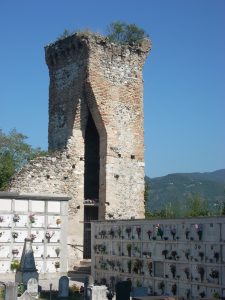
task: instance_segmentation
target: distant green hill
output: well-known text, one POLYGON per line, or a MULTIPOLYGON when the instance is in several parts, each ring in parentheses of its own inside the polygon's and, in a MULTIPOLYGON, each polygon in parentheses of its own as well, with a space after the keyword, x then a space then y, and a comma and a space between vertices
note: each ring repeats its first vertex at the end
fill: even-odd
POLYGON ((210 211, 217 211, 221 203, 225 201, 225 169, 221 169, 213 172, 201 173, 180 173, 170 174, 162 177, 152 178, 152 179, 146 176, 145 181, 150 185, 150 189, 148 198, 148 202, 147 206, 151 212, 162 210, 166 208, 170 203, 175 206, 179 205, 180 208, 183 209, 186 201, 190 196, 197 194, 208 202, 208 207, 210 211))

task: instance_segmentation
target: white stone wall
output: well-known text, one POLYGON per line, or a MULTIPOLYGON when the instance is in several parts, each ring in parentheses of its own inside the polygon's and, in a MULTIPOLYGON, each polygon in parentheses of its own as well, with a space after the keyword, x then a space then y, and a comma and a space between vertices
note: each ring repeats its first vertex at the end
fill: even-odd
POLYGON ((105 280, 109 283, 112 276, 119 280, 123 280, 132 279, 132 287, 143 286, 148 287, 150 293, 173 295, 172 289, 176 289, 176 295, 189 299, 196 299, 201 296, 212 298, 217 295, 224 296, 225 290, 225 217, 210 218, 183 219, 163 220, 140 220, 92 222, 92 275, 96 282, 105 284, 105 280), (128 269, 131 263, 131 270, 128 269))
POLYGON ((60 197, 29 195, 9 194, 5 195, 0 193, 0 266, 1 264, 0 273, 4 274, 14 272, 9 268, 12 261, 16 260, 20 261, 23 249, 25 238, 33 236, 35 237, 32 244, 37 269, 40 274, 44 274, 58 271, 63 272, 67 272, 67 241, 68 205, 69 197, 60 197), (56 271, 55 264, 56 260, 60 262, 60 267, 56 271), (50 234, 50 239, 47 238, 46 233, 50 234))

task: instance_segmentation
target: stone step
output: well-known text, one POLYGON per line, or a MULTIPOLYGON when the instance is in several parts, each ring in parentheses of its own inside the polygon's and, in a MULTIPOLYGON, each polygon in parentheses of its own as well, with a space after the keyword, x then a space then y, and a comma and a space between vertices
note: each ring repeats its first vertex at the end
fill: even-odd
POLYGON ((88 275, 89 276, 91 275, 91 271, 89 274, 86 270, 85 273, 79 273, 75 271, 71 271, 73 272, 68 272, 68 277, 69 277, 71 281, 75 281, 84 282, 88 275))
POLYGON ((89 274, 91 271, 91 267, 76 267, 74 270, 75 273, 84 274, 89 274))
POLYGON ((71 281, 84 282, 87 276, 91 274, 68 274, 68 276, 70 280, 71 281))
POLYGON ((84 259, 79 262, 80 266, 91 266, 91 259, 84 259))
POLYGON ((74 270, 73 271, 69 271, 68 274, 69 277, 73 277, 75 275, 83 274, 90 275, 91 273, 91 268, 90 266, 86 267, 85 267, 77 266, 79 267, 74 267, 74 270))

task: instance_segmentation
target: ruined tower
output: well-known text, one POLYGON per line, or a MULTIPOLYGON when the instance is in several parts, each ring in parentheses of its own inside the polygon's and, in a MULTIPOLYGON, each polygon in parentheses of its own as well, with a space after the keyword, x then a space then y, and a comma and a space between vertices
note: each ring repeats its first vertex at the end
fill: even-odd
POLYGON ((148 40, 144 40, 140 45, 119 45, 111 43, 104 37, 93 34, 77 33, 48 45, 45 49, 46 61, 49 68, 50 81, 49 96, 49 150, 51 155, 33 161, 22 169, 19 175, 14 178, 11 184, 11 189, 23 192, 44 192, 56 194, 63 193, 71 197, 69 208, 69 219, 68 242, 71 246, 70 257, 70 268, 81 258, 82 252, 75 250, 83 245, 83 258, 88 258, 90 254, 90 225, 88 221, 94 219, 115 219, 144 218, 144 147, 143 124, 143 92, 142 69, 147 55, 150 49, 150 44, 148 40))

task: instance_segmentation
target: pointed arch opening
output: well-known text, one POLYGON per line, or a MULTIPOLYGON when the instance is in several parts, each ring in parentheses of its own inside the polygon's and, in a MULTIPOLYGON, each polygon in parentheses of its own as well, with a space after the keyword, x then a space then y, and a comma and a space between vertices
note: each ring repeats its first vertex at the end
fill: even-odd
POLYGON ((86 125, 84 139, 84 194, 84 199, 85 203, 84 208, 84 254, 83 256, 85 260, 91 258, 91 227, 90 220, 98 220, 99 216, 99 194, 100 156, 100 137, 92 116, 88 109, 88 113, 86 125))
POLYGON ((100 143, 99 134, 92 117, 92 116, 89 110, 88 117, 85 131, 84 148, 85 146, 84 153, 85 162, 84 171, 84 200, 92 200, 98 202, 99 198, 99 183, 100 161, 100 143))
POLYGON ((91 225, 90 221, 104 219, 105 213, 105 204, 106 182, 106 153, 107 139, 106 130, 93 93, 91 87, 87 83, 84 93, 84 97, 86 105, 86 120, 83 132, 84 144, 84 252, 83 259, 91 258, 91 225))

